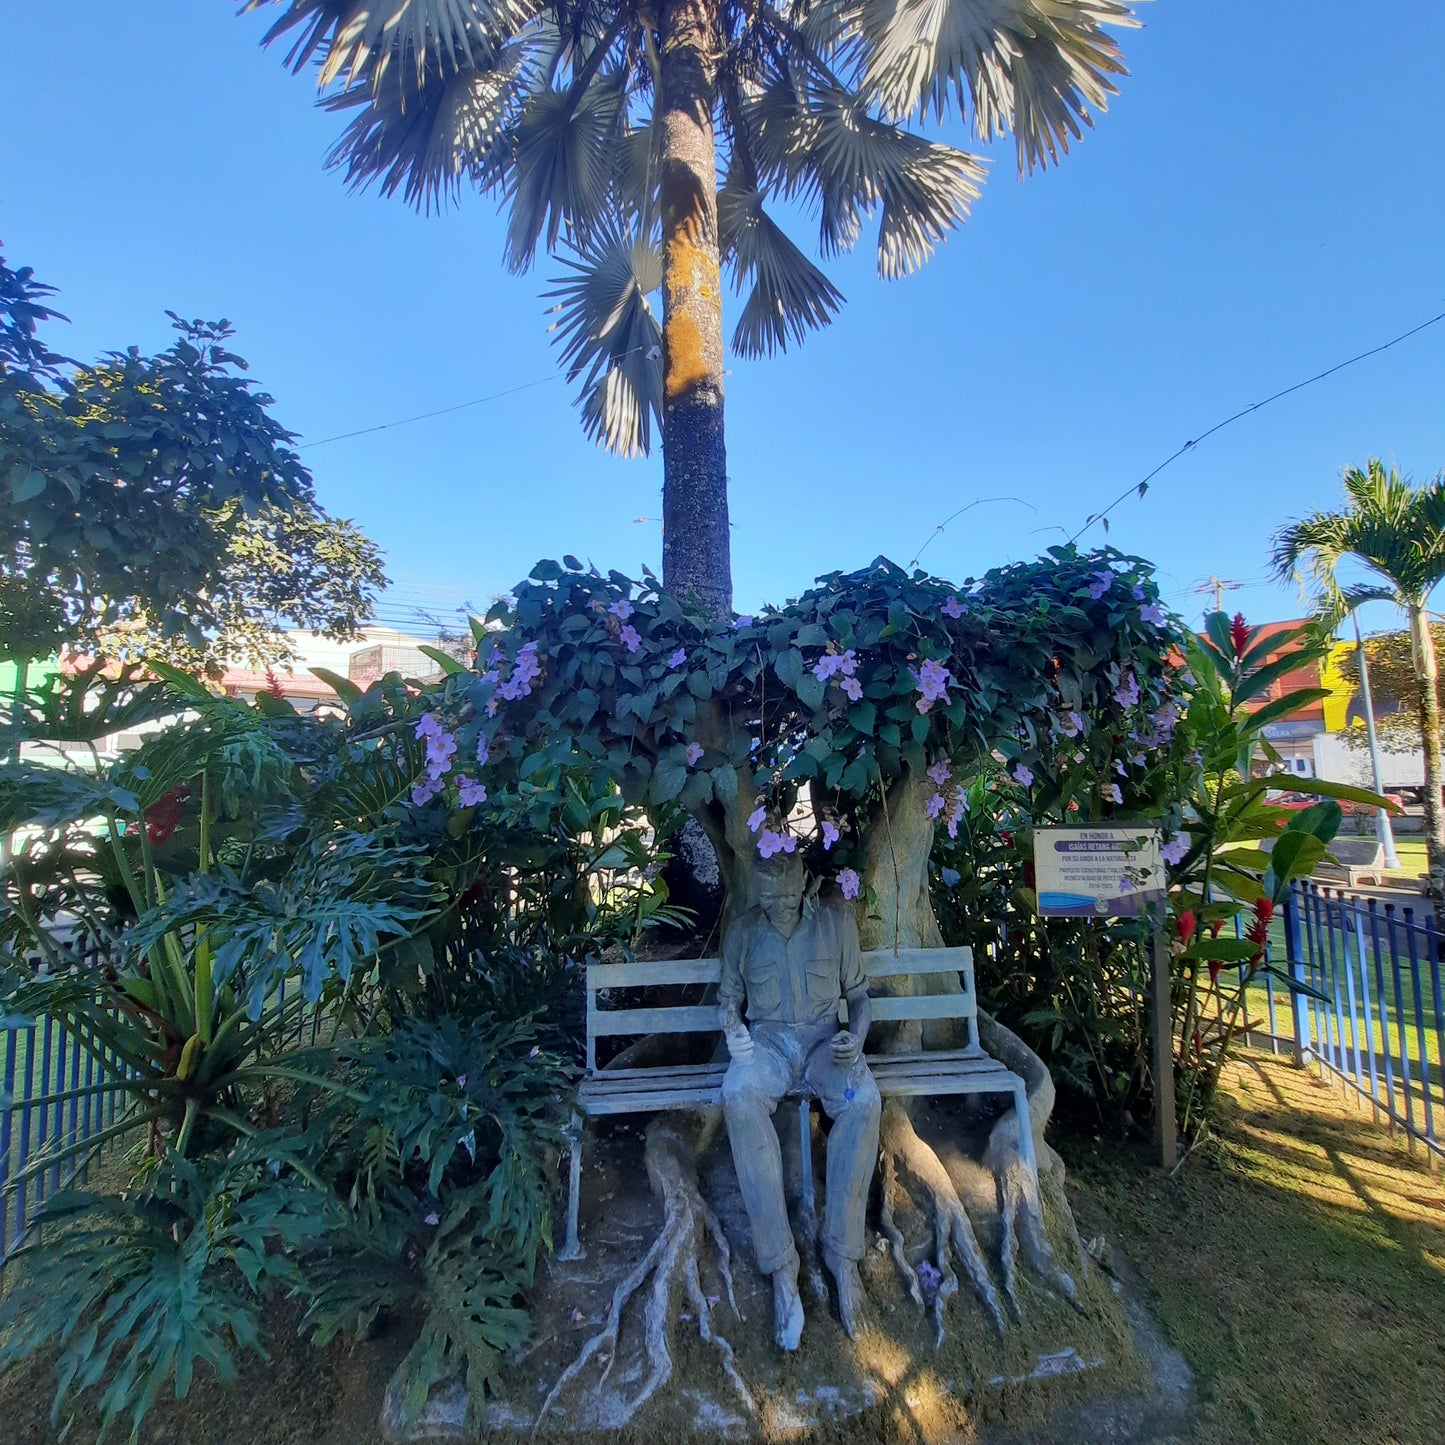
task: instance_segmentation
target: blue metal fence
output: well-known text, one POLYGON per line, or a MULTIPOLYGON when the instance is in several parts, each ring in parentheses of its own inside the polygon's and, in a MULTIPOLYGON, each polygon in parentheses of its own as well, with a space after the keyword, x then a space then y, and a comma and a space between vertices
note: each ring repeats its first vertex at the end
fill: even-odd
MULTIPOLYGON (((21 1245, 45 1199, 83 1178, 92 1158, 85 1152, 49 1167, 13 1187, 12 1183, 35 1161, 100 1133, 116 1120, 125 1100, 119 1090, 97 1095, 93 1090, 115 1071, 105 1052, 83 1048, 49 1016, 41 1022, 27 1025, 17 1020, 0 1020, 0 1265, 21 1245)), ((104 958, 96 944, 80 944, 77 960, 82 967, 98 967, 104 958)))
POLYGON ((1293 1036, 1281 1035, 1271 1002, 1270 1040, 1290 1043, 1301 1062, 1310 1062, 1348 1089, 1382 1121, 1404 1132, 1411 1148, 1422 1145, 1435 1165, 1445 1154, 1445 1080, 1445 999, 1442 995, 1442 936, 1432 908, 1423 900, 1411 906, 1307 883, 1296 884, 1284 912, 1286 955, 1291 972, 1324 997, 1294 994, 1290 1010, 1293 1036))

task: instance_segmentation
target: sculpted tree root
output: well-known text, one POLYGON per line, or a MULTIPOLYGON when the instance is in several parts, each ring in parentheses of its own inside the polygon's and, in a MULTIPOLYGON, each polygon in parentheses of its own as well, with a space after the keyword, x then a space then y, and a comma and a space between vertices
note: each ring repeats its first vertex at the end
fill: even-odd
POLYGON ((692 1309, 700 1337, 718 1350, 726 1376, 751 1417, 756 1414, 756 1404, 735 1363, 732 1345, 714 1327, 713 1310, 701 1283, 699 1252, 708 1237, 716 1250, 717 1267, 733 1315, 740 1320, 730 1266, 730 1249, 720 1222, 699 1191, 693 1139, 677 1116, 661 1115, 648 1126, 645 1138, 645 1158, 651 1187, 663 1205, 664 1223, 649 1252, 615 1289, 603 1329, 593 1336, 556 1382, 538 1413, 534 1436, 564 1392, 594 1358, 601 1356, 607 1361, 593 1387, 606 1380, 616 1361, 620 1323, 627 1303, 651 1280, 644 1310, 644 1346, 651 1372, 638 1395, 626 1405, 622 1418, 612 1423, 620 1429, 671 1380, 674 1368, 671 1341, 674 1302, 680 1295, 692 1309))
MULTIPOLYGON (((999 1261, 1005 1297, 1013 1317, 1020 1318, 1019 1254, 1048 1292, 1062 1294, 1078 1311, 1083 1309, 1073 1277, 1060 1266, 1045 1230, 1043 1199, 1020 1152, 1020 1127, 1032 1128, 1039 1157, 1040 1186, 1057 1190, 1064 1219, 1071 1218, 1062 1194, 1062 1166, 1041 1138, 1052 1109, 1055 1089, 1045 1065, 1017 1036, 992 1019, 980 1013, 981 1039, 989 1052, 1025 1080, 1030 1115, 1026 1124, 1009 1108, 992 1128, 981 1168, 992 1178, 999 1231, 999 1261)), ((947 1305, 960 1287, 953 1265, 955 1257, 996 1329, 1002 1334, 1007 1326, 1000 1299, 959 1191, 937 1151, 918 1135, 905 1108, 895 1100, 885 1105, 880 1131, 882 1182, 881 1227, 890 1244, 892 1257, 915 1303, 927 1308, 918 1273, 906 1258, 903 1236, 895 1217, 904 1197, 904 1178, 928 1201, 934 1225, 934 1265, 941 1277, 931 1305, 937 1345, 942 1345, 947 1305)), ((1083 1268, 1082 1248, 1075 1231, 1073 1238, 1083 1268)))

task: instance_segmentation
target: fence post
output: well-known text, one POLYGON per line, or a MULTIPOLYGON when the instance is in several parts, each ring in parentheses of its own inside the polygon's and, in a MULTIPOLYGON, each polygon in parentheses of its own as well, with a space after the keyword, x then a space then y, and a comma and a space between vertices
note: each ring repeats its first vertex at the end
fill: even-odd
POLYGON ((1172 1030, 1172 986, 1170 948, 1162 922, 1157 922, 1151 932, 1152 995, 1153 1009, 1153 1063, 1155 1086, 1156 1133, 1161 1167, 1172 1170, 1178 1160, 1178 1147, 1172 1030))
MULTIPOLYGON (((1300 982, 1305 982, 1300 912, 1298 900, 1297 885, 1292 885, 1284 905, 1283 912, 1287 963, 1291 979, 1300 982)), ((1294 1061, 1297 1067, 1305 1067, 1310 1047, 1308 997, 1299 991, 1291 991, 1291 1006, 1294 1018, 1294 1061)))

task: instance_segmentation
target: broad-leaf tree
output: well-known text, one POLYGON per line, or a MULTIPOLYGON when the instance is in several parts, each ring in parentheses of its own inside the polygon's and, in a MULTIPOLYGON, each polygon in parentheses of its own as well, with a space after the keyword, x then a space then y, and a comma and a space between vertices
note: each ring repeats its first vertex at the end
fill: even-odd
POLYGON ((1124 65, 1106 26, 1136 23, 1121 0, 441 0, 248 0, 247 9, 285 4, 265 40, 288 37, 293 68, 316 64, 323 105, 351 117, 329 160, 355 185, 373 184, 428 209, 469 184, 500 197, 508 215, 506 263, 520 273, 545 249, 567 268, 549 295, 587 433, 622 454, 647 452, 656 421, 664 451, 663 583, 723 611, 731 599, 723 398, 723 267, 744 299, 731 344, 744 357, 779 351, 832 320, 844 297, 786 233, 779 217, 811 210, 823 259, 853 248, 876 213, 878 273, 888 279, 915 271, 968 212, 986 172, 982 158, 906 128, 957 117, 985 144, 1012 133, 1022 172, 1057 161, 1111 94, 1124 65), (661 290, 661 325, 650 297, 661 290))
POLYGON ((1442 807, 1442 768, 1437 656, 1427 613, 1429 596, 1445 576, 1445 472, 1419 487, 1374 457, 1363 468, 1351 467, 1342 474, 1347 505, 1338 512, 1317 512, 1278 531, 1274 546, 1274 568, 1281 577, 1308 575, 1315 584, 1321 611, 1336 621, 1367 600, 1394 602, 1408 616, 1414 667, 1419 684, 1416 701, 1425 769, 1425 806, 1431 890, 1438 894, 1445 879, 1445 811, 1442 807), (1373 579, 1367 584, 1346 586, 1340 569, 1353 560, 1373 579))
POLYGON ((51 351, 38 335, 41 324, 60 317, 47 305, 52 289, 37 281, 31 268, 10 269, 0 257, 0 657, 24 664, 71 644, 132 658, 159 656, 195 664, 240 654, 268 663, 288 655, 281 630, 289 625, 350 637, 370 614, 375 591, 386 583, 378 550, 351 522, 329 517, 316 502, 311 477, 292 446, 293 437, 270 414, 272 399, 244 377, 245 362, 229 349, 229 324, 173 319, 179 338, 159 355, 145 356, 135 347, 84 366, 51 351))

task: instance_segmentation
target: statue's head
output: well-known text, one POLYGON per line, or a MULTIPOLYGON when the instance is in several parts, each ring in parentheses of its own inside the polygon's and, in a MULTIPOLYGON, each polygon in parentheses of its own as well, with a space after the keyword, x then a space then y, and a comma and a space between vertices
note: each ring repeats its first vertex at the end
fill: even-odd
POLYGON ((802 858, 795 853, 779 853, 758 862, 756 876, 756 895, 760 909, 774 926, 791 926, 800 916, 806 881, 802 858))

